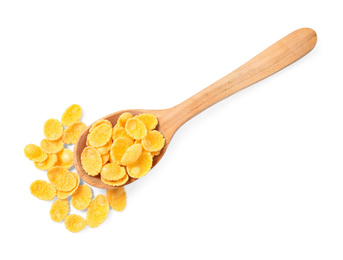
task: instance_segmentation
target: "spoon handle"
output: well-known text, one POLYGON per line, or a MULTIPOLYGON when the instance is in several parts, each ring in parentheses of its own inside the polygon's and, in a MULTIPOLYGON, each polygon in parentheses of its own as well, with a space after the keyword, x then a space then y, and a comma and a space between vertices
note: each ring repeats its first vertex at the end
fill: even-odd
POLYGON ((316 32, 309 28, 301 28, 291 33, 269 47, 240 67, 211 85, 196 94, 178 105, 170 109, 163 117, 167 129, 173 134, 179 127, 190 119, 204 110, 225 98, 263 79, 275 73, 285 67, 296 61, 311 51, 315 46, 317 39, 316 32))

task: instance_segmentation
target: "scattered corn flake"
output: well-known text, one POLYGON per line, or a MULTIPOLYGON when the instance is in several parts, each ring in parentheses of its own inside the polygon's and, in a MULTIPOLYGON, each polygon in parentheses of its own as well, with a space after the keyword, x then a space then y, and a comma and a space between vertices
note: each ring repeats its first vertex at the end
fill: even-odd
POLYGON ((132 164, 127 166, 127 171, 130 177, 134 178, 138 178, 142 177, 148 173, 152 166, 152 154, 151 156, 150 152, 144 151, 140 154, 142 155, 132 164))
POLYGON ((49 201, 55 198, 56 196, 56 191, 55 187, 51 184, 43 180, 37 180, 33 182, 30 187, 31 194, 39 199, 47 201, 49 201))
POLYGON ((117 139, 119 137, 125 137, 133 140, 131 136, 126 132, 125 127, 122 126, 118 124, 116 124, 113 128, 113 132, 112 137, 113 141, 117 139))
POLYGON ((112 145, 112 140, 110 139, 104 146, 98 147, 95 149, 102 155, 109 153, 110 150, 112 145))
POLYGON ((144 139, 147 133, 147 129, 144 123, 137 118, 136 117, 132 117, 134 118, 131 118, 126 121, 125 128, 126 131, 132 138, 137 139, 144 139))
POLYGON ((43 151, 49 154, 57 153, 61 151, 64 147, 64 142, 63 144, 62 140, 58 140, 52 141, 47 139, 43 139, 40 144, 41 147, 43 151))
POLYGON ((61 166, 65 169, 68 169, 72 167, 73 165, 73 153, 70 149, 64 148, 63 150, 57 153, 56 152, 57 157, 57 161, 56 166, 61 166))
POLYGON ((127 202, 127 196, 124 187, 117 187, 119 188, 108 190, 106 192, 106 196, 109 202, 110 207, 114 210, 120 212, 124 210, 126 206, 127 202))
POLYGON ((36 168, 40 170, 48 170, 56 164, 58 159, 57 158, 56 154, 49 154, 47 158, 47 159, 42 162, 34 162, 36 168))
POLYGON ((80 215, 74 214, 69 214, 65 219, 64 223, 67 230, 73 233, 75 233, 79 232, 85 228, 86 224, 86 220, 82 217, 80 215))
POLYGON ((86 221, 89 227, 93 228, 97 227, 105 221, 108 215, 109 211, 109 203, 107 199, 103 194, 98 194, 91 202, 87 210, 86 221))
POLYGON ((82 166, 86 173, 92 176, 95 176, 99 174, 101 170, 102 166, 102 159, 100 154, 95 148, 91 147, 86 147, 83 151, 81 155, 81 162, 82 166))
POLYGON ((117 124, 123 127, 125 127, 126 121, 134 116, 132 114, 128 112, 123 112, 125 113, 122 113, 119 117, 117 121, 117 124))
POLYGON ((73 123, 80 120, 82 115, 82 110, 80 106, 76 104, 73 104, 66 109, 62 116, 61 121, 63 125, 67 127, 73 123))
POLYGON ((102 183, 103 182, 111 186, 120 186, 125 184, 129 179, 129 178, 128 174, 125 174, 124 177, 118 180, 114 181, 108 180, 104 178, 101 176, 102 183))
POLYGON ((112 147, 111 145, 110 155, 112 162, 114 162, 118 164, 122 163, 121 162, 122 157, 128 148, 133 144, 133 140, 128 138, 122 137, 120 137, 113 141, 112 147))
POLYGON ((60 139, 63 133, 63 127, 60 121, 56 119, 49 119, 45 122, 44 127, 44 136, 49 140, 56 140, 60 139))
POLYGON ((42 162, 47 159, 48 156, 47 155, 42 149, 42 148, 34 144, 28 144, 24 149, 24 153, 27 158, 32 161, 37 162, 42 162))
POLYGON ((72 173, 65 169, 61 166, 55 166, 51 168, 47 171, 47 176, 50 182, 57 190, 64 191, 71 191, 75 186, 77 182, 77 181, 72 173))
POLYGON ((156 116, 152 114, 148 113, 143 113, 138 115, 135 117, 142 121, 145 125, 148 131, 155 129, 158 123, 158 120, 156 116))
POLYGON ((160 150, 164 147, 165 141, 164 137, 163 136, 160 132, 156 130, 151 130, 153 131, 149 131, 146 136, 142 141, 142 146, 143 146, 145 150, 152 152, 156 152, 160 150))
POLYGON ((72 190, 68 191, 65 191, 57 190, 57 197, 60 199, 65 199, 72 195, 77 189, 79 186, 80 181, 80 177, 77 173, 73 172, 70 173, 74 176, 74 177, 76 181, 76 185, 75 186, 72 190))
POLYGON ((68 200, 64 199, 58 199, 54 201, 52 205, 49 213, 52 220, 56 222, 59 222, 63 220, 68 216, 69 212, 69 204, 68 200))
POLYGON ((67 144, 75 144, 81 134, 87 127, 83 122, 79 121, 78 121, 71 124, 65 129, 63 134, 62 137, 62 141, 67 144))
POLYGON ((88 140, 90 145, 93 147, 100 147, 106 145, 110 140, 112 136, 112 127, 106 124, 102 124, 97 126, 93 129, 93 130, 88 136, 88 140))
POLYGON ((102 165, 104 165, 109 161, 110 155, 108 152, 107 154, 101 155, 102 163, 102 165))
POLYGON ((96 127, 102 124, 108 124, 111 128, 112 126, 112 125, 110 121, 105 119, 101 119, 92 124, 91 128, 89 129, 89 133, 91 133, 95 127, 96 127))
POLYGON ((102 168, 100 173, 103 178, 107 180, 114 181, 116 181, 124 177, 126 173, 126 172, 125 168, 115 163, 106 163, 102 168))
POLYGON ((87 208, 90 204, 92 199, 92 192, 91 188, 87 185, 85 184, 79 186, 71 197, 71 203, 74 208, 78 210, 83 210, 87 208))
POLYGON ((142 152, 142 145, 138 143, 139 144, 134 144, 129 147, 125 152, 121 159, 121 164, 124 165, 129 165, 135 162, 140 156, 142 152))

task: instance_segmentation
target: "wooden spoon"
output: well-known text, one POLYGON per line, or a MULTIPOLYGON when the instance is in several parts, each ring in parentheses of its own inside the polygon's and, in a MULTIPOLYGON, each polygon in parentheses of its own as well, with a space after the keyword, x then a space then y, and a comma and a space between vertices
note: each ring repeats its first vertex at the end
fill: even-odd
MULTIPOLYGON (((124 112, 129 112, 135 115, 142 113, 151 113, 157 116, 159 123, 157 129, 164 135, 166 142, 164 147, 158 156, 154 157, 153 163, 153 167, 158 163, 163 156, 174 134, 178 128, 190 119, 212 105, 233 94, 271 75, 301 58, 313 49, 317 40, 316 32, 308 28, 303 28, 295 31, 286 36, 259 54, 237 69, 206 88, 183 102, 169 109, 157 110, 133 109, 120 111, 101 118, 109 120, 114 126, 119 116, 124 112)), ((80 157, 83 150, 86 146, 86 138, 91 126, 89 126, 81 135, 75 145, 73 158, 75 167, 81 178, 89 184, 95 187, 106 189, 112 189, 116 188, 102 182, 99 176, 92 177, 85 172, 82 167, 80 157)), ((125 185, 137 180, 131 177, 125 185)))

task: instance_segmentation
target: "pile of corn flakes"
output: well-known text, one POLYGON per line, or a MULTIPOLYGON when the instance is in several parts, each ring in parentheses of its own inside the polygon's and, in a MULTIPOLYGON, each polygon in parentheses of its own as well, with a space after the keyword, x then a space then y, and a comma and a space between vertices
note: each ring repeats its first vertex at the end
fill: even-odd
MULTIPOLYGON (((37 180, 32 183, 30 187, 31 194, 41 200, 50 201, 54 200, 51 206, 50 212, 50 216, 53 221, 58 222, 64 221, 66 229, 74 233, 78 232, 84 229, 87 225, 92 228, 98 226, 105 221, 111 208, 117 211, 123 211, 126 206, 126 193, 124 187, 119 187, 114 190, 107 190, 106 196, 101 194, 96 196, 93 200, 93 193, 90 187, 86 184, 80 185, 80 179, 78 173, 68 171, 73 165, 73 152, 64 146, 66 145, 75 144, 82 132, 86 129, 86 125, 80 121, 82 114, 82 110, 80 106, 74 104, 67 108, 63 114, 60 121, 56 119, 48 119, 44 125, 44 134, 45 138, 41 141, 40 146, 33 144, 28 144, 24 150, 25 156, 32 161, 37 169, 47 171, 47 177, 49 181, 41 180, 37 180), (76 210, 87 210, 86 219, 79 215, 75 214, 69 214, 70 210, 69 201, 76 210)), ((94 137, 91 142, 96 142, 97 145, 101 144, 101 137, 94 137)), ((106 149, 106 146, 98 149, 106 149)), ((96 130, 96 133, 100 130, 96 130)))

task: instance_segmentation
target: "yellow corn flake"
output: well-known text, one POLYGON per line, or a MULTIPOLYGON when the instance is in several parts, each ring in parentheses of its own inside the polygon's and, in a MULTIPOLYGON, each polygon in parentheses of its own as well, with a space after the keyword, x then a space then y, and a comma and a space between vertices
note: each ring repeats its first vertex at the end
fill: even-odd
POLYGON ((124 177, 126 173, 126 172, 125 168, 115 163, 108 163, 104 165, 101 170, 101 176, 107 180, 114 181, 118 180, 124 177))
POLYGON ((152 166, 152 156, 149 152, 145 151, 144 150, 141 154, 141 156, 132 164, 127 166, 127 171, 130 177, 134 178, 138 178, 142 177, 148 173, 152 166))
POLYGON ((134 144, 128 148, 125 152, 121 159, 121 164, 124 165, 129 165, 135 162, 140 156, 142 152, 142 145, 140 144, 134 144))
POLYGON ((102 165, 104 165, 109 161, 110 155, 108 152, 107 154, 101 155, 102 163, 102 165))
POLYGON ((126 132, 134 139, 144 139, 147 133, 147 129, 144 123, 137 118, 135 117, 133 118, 131 118, 126 121, 125 128, 126 132))
POLYGON ((47 201, 49 201, 55 198, 56 196, 56 191, 55 187, 51 184, 43 180, 37 180, 33 182, 30 187, 31 194, 39 199, 47 201))
POLYGON ((148 131, 155 129, 158 123, 158 121, 155 115, 148 113, 144 113, 136 116, 136 118, 137 118, 144 123, 148 131))
POLYGON ((106 192, 106 196, 109 202, 110 207, 116 211, 118 211, 120 212, 124 210, 126 206, 127 202, 127 196, 124 187, 117 187, 119 188, 108 190, 106 192))
POLYGON ((121 114, 118 119, 117 122, 118 125, 125 127, 126 121, 134 116, 132 114, 128 112, 125 112, 121 114))
POLYGON ((88 140, 90 145, 94 147, 100 147, 106 145, 110 140, 112 136, 112 127, 106 124, 102 124, 97 126, 93 129, 93 130, 88 136, 88 140))
POLYGON ((63 143, 70 144, 75 144, 79 137, 82 133, 87 127, 83 122, 79 121, 78 121, 69 125, 64 131, 62 138, 63 143))
POLYGON ((44 127, 44 136, 49 140, 56 140, 60 139, 63 133, 63 127, 60 121, 56 119, 49 119, 45 122, 44 127))
POLYGON ((92 124, 91 128, 89 129, 89 133, 91 133, 95 127, 96 127, 102 124, 106 124, 110 126, 111 128, 112 126, 111 122, 105 119, 101 119, 92 124))
POLYGON ((122 157, 128 148, 133 144, 133 140, 128 138, 122 137, 120 137, 113 141, 112 147, 111 145, 110 156, 112 161, 120 165, 122 157))
POLYGON ((161 150, 154 152, 150 152, 153 157, 159 155, 161 151, 161 150))
POLYGON ((126 173, 124 176, 124 177, 118 180, 114 181, 108 180, 104 178, 101 175, 101 180, 106 184, 113 186, 121 186, 125 184, 129 179, 129 177, 126 173))
POLYGON ((64 199, 58 199, 53 202, 53 203, 50 210, 50 216, 53 221, 58 222, 62 221, 63 220, 68 216, 69 212, 69 204, 68 200, 64 199))
POLYGON ((43 151, 49 154, 57 153, 61 151, 64 147, 64 142, 63 144, 62 140, 58 140, 52 141, 47 139, 43 139, 40 144, 41 147, 43 151))
POLYGON ((64 148, 64 149, 56 154, 57 156, 57 161, 56 166, 61 166, 65 169, 68 169, 72 167, 73 165, 73 153, 70 149, 64 148))
POLYGON ((82 115, 82 110, 80 106, 76 104, 74 104, 72 105, 66 109, 62 116, 61 121, 63 125, 67 127, 73 123, 80 120, 82 115))
POLYGON ((82 217, 80 215, 74 214, 69 214, 65 219, 64 223, 67 230, 73 233, 75 233, 79 232, 85 228, 86 226, 86 220, 82 217))
POLYGON ((112 137, 113 141, 117 139, 119 137, 125 137, 133 140, 131 136, 126 132, 125 127, 122 126, 118 124, 116 124, 113 128, 113 132, 112 137))
POLYGON ((102 155, 109 153, 110 150, 112 145, 112 140, 110 139, 104 146, 98 147, 95 149, 102 155))
POLYGON ((42 170, 48 170, 52 167, 57 163, 57 158, 56 154, 51 154, 49 155, 48 155, 47 159, 42 162, 34 162, 35 165, 37 169, 42 170))
POLYGON ((98 194, 91 202, 87 210, 86 221, 89 227, 93 228, 97 227, 105 221, 108 215, 109 211, 109 203, 107 199, 103 194, 98 194))
POLYGON ((51 168, 48 171, 47 175, 50 182, 57 190, 64 191, 71 191, 75 186, 77 182, 73 174, 66 170, 61 166, 55 166, 51 168))
POLYGON ((87 185, 80 185, 71 197, 71 203, 74 208, 78 210, 83 210, 87 208, 90 205, 92 197, 92 192, 91 188, 87 185))
POLYGON ((156 152, 160 150, 164 147, 165 141, 164 137, 163 136, 160 132, 156 130, 151 130, 153 131, 149 131, 146 136, 142 141, 142 146, 143 146, 145 150, 152 152, 156 152))
POLYGON ((79 186, 80 181, 80 177, 77 173, 73 172, 70 173, 74 176, 74 177, 76 181, 76 185, 75 186, 72 190, 68 191, 63 191, 57 190, 57 197, 60 199, 65 199, 72 195, 77 189, 79 186))
POLYGON ((91 147, 86 147, 83 151, 81 155, 81 162, 82 166, 86 173, 92 176, 95 176, 99 174, 101 170, 102 166, 102 159, 100 154, 95 148, 91 147))
POLYGON ((42 148, 34 144, 28 144, 24 149, 24 153, 27 158, 32 161, 37 162, 42 162, 46 160, 48 156, 47 155, 42 149, 42 148))

